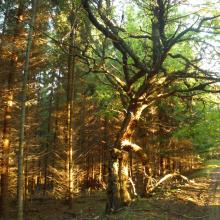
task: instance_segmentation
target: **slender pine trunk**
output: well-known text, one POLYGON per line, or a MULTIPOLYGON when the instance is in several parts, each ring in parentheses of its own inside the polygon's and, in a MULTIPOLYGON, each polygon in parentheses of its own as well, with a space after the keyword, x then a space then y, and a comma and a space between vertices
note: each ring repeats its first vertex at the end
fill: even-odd
POLYGON ((68 65, 67 90, 67 166, 68 186, 68 193, 69 207, 72 208, 73 202, 74 181, 73 172, 73 145, 74 139, 73 141, 73 136, 74 128, 73 130, 74 112, 74 108, 75 88, 74 84, 75 78, 75 64, 74 47, 76 34, 75 23, 75 19, 71 19, 71 30, 69 42, 70 42, 69 47, 68 65))
POLYGON ((23 172, 24 164, 23 166, 24 148, 25 138, 24 133, 24 129, 26 110, 25 106, 27 94, 27 84, 29 72, 29 68, 30 56, 32 41, 33 27, 35 20, 36 10, 36 6, 37 0, 33 0, 32 3, 32 16, 30 25, 29 30, 27 42, 26 55, 24 70, 23 77, 22 92, 21 111, 20 132, 19 150, 18 157, 18 179, 17 194, 18 200, 17 219, 19 220, 23 220, 23 206, 24 202, 23 193, 24 195, 23 188, 23 182, 24 176, 23 172))
MULTIPOLYGON (((12 50, 9 65, 9 70, 6 83, 7 87, 5 91, 5 102, 3 124, 2 141, 1 145, 2 155, 1 165, 2 169, 1 176, 1 189, 0 214, 3 218, 7 220, 8 218, 8 207, 9 193, 8 189, 9 179, 9 162, 11 143, 11 129, 12 113, 14 94, 13 95, 14 85, 14 81, 18 56, 14 46, 12 50)), ((18 19, 15 26, 14 31, 14 33, 12 42, 15 46, 18 38, 19 38, 21 31, 20 25, 21 21, 22 20, 18 19)), ((22 17, 24 9, 24 5, 22 0, 20 0, 18 4, 17 17, 20 18, 22 17)), ((3 31, 6 32, 5 28, 3 31)), ((4 21, 7 22, 7 19, 4 21)))
POLYGON ((52 108, 53 94, 53 90, 51 89, 50 99, 49 103, 49 107, 48 110, 49 114, 47 122, 47 137, 46 150, 46 154, 44 158, 44 182, 43 191, 43 195, 46 196, 47 190, 49 183, 49 178, 48 178, 50 174, 49 173, 48 168, 51 161, 51 147, 52 143, 50 135, 51 133, 51 126, 52 108))

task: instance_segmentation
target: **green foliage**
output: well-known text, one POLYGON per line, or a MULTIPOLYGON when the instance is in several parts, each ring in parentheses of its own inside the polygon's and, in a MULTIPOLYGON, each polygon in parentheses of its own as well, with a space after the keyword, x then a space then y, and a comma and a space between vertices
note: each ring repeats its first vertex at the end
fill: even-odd
POLYGON ((202 152, 207 151, 213 148, 219 147, 220 143, 219 141, 220 125, 220 109, 218 105, 210 104, 206 104, 205 108, 201 108, 203 107, 197 103, 196 104, 192 117, 193 117, 197 116, 196 120, 193 121, 193 123, 188 123, 181 127, 175 134, 176 137, 181 138, 186 138, 191 139, 198 152, 202 152))
MULTIPOLYGON (((192 60, 195 55, 192 48, 192 44, 191 46, 190 43, 186 42, 183 42, 176 45, 173 47, 172 48, 170 52, 172 54, 180 54, 190 60, 192 60)), ((185 67, 185 64, 182 59, 176 59, 169 57, 168 56, 164 63, 164 67, 167 69, 168 75, 170 72, 179 71, 183 71, 185 67)))
POLYGON ((122 107, 119 98, 119 94, 115 93, 115 91, 113 87, 108 83, 103 75, 98 76, 93 74, 90 74, 87 78, 87 80, 91 83, 88 83, 85 90, 85 94, 88 96, 89 95, 98 106, 99 110, 98 114, 103 115, 109 118, 111 118, 118 115, 119 111, 120 112, 122 107))

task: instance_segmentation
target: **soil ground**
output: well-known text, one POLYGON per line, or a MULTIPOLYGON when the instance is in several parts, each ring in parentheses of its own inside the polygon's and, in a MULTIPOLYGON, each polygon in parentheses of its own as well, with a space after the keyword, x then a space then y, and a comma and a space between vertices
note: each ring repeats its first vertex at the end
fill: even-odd
POLYGON ((220 168, 217 168, 212 171, 211 176, 212 182, 210 186, 210 190, 209 205, 209 220, 219 220, 220 218, 220 168))
MULTIPOLYGON (((105 192, 95 192, 90 194, 86 193, 74 199, 74 207, 70 210, 62 201, 39 198, 30 201, 26 204, 25 215, 26 216, 25 220, 178 220, 191 219, 214 220, 220 220, 220 161, 209 161, 205 166, 193 173, 190 177, 194 179, 194 183, 184 184, 174 183, 170 184, 166 184, 160 188, 149 198, 139 198, 129 207, 120 210, 114 214, 108 215, 103 214, 105 207, 106 198, 105 197, 105 192)), ((15 209, 11 211, 11 220, 15 219, 15 209)))

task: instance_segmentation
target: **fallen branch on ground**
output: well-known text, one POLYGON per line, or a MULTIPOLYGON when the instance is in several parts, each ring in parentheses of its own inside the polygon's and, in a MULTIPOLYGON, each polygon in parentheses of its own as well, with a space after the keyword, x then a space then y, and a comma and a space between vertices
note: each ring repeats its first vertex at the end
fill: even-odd
POLYGON ((166 175, 161 179, 153 186, 147 189, 147 193, 151 193, 152 192, 159 186, 166 181, 170 179, 178 177, 182 179, 188 183, 194 183, 194 182, 190 180, 185 176, 182 175, 178 173, 171 173, 173 174, 168 174, 166 175))

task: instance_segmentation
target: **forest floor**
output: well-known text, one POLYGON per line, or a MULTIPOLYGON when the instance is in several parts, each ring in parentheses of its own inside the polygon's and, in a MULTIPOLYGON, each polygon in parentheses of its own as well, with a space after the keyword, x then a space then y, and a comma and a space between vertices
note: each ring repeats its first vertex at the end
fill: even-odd
MULTIPOLYGON (((106 201, 104 192, 94 192, 94 193, 82 195, 74 200, 74 206, 71 211, 63 202, 59 201, 40 199, 33 200, 27 204, 25 212, 26 220, 177 220, 192 219, 215 220, 220 219, 220 161, 208 161, 201 168, 190 175, 190 179, 194 179, 194 183, 184 184, 167 184, 159 189, 149 198, 139 198, 129 207, 123 209, 111 215, 104 215, 103 212, 106 201)), ((15 212, 12 212, 11 219, 13 219, 15 212)))

